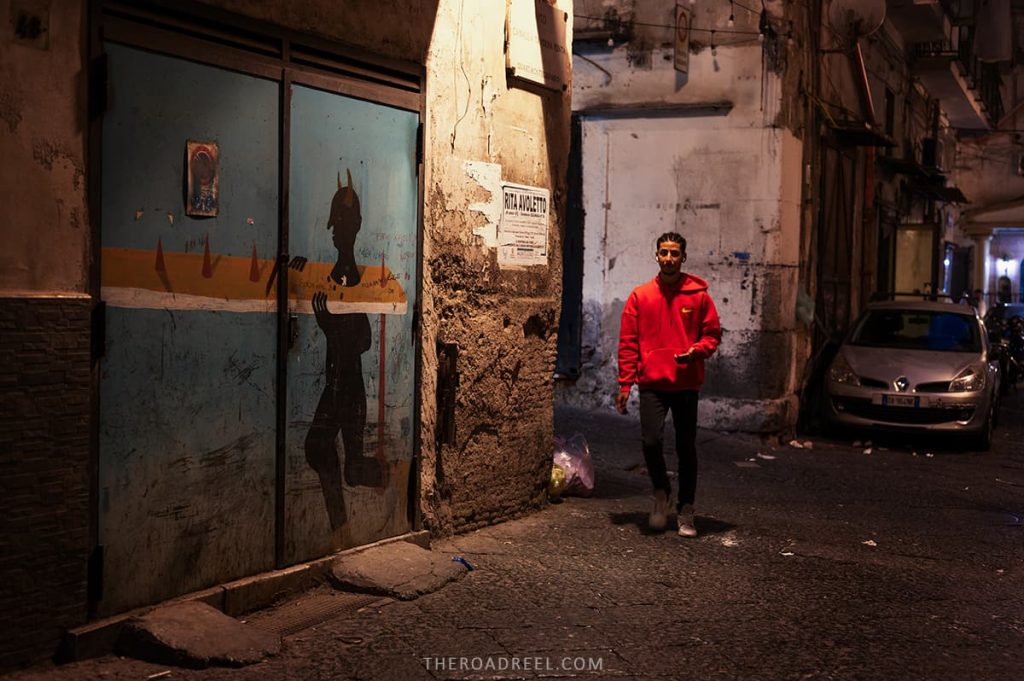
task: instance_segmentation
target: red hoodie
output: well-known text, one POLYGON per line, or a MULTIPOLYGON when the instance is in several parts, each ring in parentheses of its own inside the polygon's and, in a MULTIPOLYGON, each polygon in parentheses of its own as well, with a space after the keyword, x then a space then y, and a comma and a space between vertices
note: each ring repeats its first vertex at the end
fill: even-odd
POLYGON ((721 339, 721 326, 715 306, 707 290, 707 281, 684 272, 679 281, 672 285, 661 283, 660 275, 633 290, 627 300, 622 314, 618 354, 619 380, 622 391, 629 391, 634 381, 644 388, 667 391, 698 390, 703 383, 705 374, 704 361, 714 353, 721 339), (675 362, 675 355, 684 353, 692 348, 694 352, 691 360, 683 364, 675 362))

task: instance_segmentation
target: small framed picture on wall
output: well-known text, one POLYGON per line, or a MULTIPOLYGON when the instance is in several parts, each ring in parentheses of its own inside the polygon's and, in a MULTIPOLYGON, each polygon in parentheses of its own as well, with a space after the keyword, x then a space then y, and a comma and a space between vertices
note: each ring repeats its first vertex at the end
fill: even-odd
POLYGON ((219 205, 219 148, 217 142, 187 140, 187 169, 186 215, 195 217, 213 217, 218 215, 219 205))

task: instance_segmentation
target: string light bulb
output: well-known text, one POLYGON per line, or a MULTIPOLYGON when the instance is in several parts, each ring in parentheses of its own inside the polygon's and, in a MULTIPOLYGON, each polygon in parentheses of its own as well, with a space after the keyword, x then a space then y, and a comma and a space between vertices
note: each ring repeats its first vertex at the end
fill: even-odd
POLYGON ((717 56, 717 48, 715 42, 715 31, 711 29, 710 34, 711 50, 711 54, 713 57, 717 56))
POLYGON ((734 27, 735 23, 734 8, 734 4, 733 0, 730 0, 730 13, 727 24, 730 28, 734 27))

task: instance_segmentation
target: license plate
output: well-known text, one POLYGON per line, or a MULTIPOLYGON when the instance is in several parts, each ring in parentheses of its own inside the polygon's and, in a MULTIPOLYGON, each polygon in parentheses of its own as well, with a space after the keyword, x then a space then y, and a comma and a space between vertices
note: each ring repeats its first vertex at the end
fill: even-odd
POLYGON ((880 396, 880 402, 883 406, 904 407, 918 408, 920 405, 920 397, 911 395, 890 395, 884 394, 880 396))

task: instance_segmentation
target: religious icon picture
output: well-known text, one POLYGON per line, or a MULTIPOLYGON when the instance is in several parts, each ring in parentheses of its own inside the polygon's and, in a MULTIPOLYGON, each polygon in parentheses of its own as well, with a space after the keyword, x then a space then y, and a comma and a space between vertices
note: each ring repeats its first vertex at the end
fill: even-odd
POLYGON ((219 148, 217 142, 204 142, 187 140, 187 186, 186 215, 198 217, 212 217, 218 215, 219 203, 219 148))

